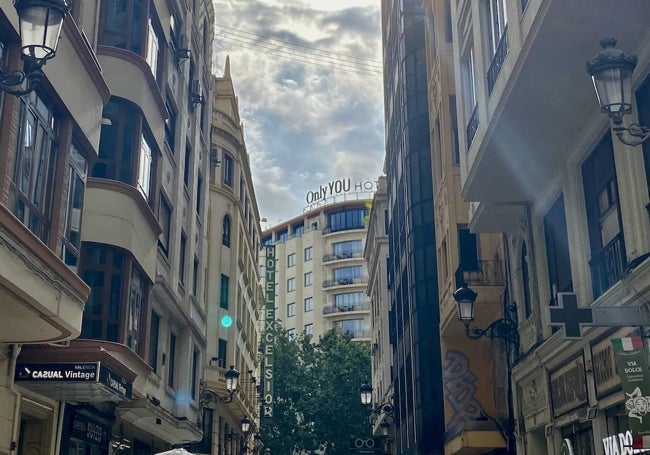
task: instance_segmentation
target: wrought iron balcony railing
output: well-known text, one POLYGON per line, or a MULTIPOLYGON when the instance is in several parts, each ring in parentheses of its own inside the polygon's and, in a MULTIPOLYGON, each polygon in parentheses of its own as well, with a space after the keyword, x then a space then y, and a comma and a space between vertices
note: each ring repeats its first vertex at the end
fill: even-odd
POLYGON ((593 292, 594 299, 596 299, 604 293, 613 285, 622 279, 627 266, 625 247, 623 234, 620 233, 610 241, 602 250, 599 254, 593 257, 589 263, 591 271, 593 292))
POLYGON ((364 311, 370 311, 370 303, 366 301, 360 303, 345 305, 328 305, 323 308, 323 314, 327 315, 345 312, 364 311))
POLYGON ((463 270, 463 281, 470 286, 503 286, 505 282, 503 273, 502 262, 501 260, 478 260, 476 270, 463 270))
POLYGON ((509 50, 508 33, 507 25, 503 31, 498 45, 487 73, 488 94, 491 94, 492 91, 502 67, 509 50))
POLYGON ((322 261, 323 263, 337 260, 355 258, 361 258, 362 256, 362 252, 347 252, 345 253, 331 254, 327 254, 323 255, 322 261))
POLYGON ((336 286, 343 286, 352 285, 363 284, 368 282, 368 276, 360 276, 353 278, 343 278, 327 280, 323 281, 323 288, 326 288, 336 286))

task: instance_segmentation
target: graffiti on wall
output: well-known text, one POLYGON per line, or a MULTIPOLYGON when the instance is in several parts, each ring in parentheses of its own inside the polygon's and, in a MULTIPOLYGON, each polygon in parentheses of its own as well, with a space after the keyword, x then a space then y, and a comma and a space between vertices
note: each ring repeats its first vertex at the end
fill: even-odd
POLYGON ((445 354, 446 365, 443 366, 443 379, 445 392, 445 399, 453 411, 451 418, 447 424, 448 429, 460 425, 465 421, 474 421, 481 417, 481 406, 474 396, 477 390, 476 377, 469 369, 469 360, 462 352, 450 350, 445 354))

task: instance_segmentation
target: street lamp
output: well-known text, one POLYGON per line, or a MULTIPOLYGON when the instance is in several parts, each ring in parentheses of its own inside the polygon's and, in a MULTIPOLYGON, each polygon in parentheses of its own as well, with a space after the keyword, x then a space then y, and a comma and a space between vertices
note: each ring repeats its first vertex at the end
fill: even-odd
POLYGON ((474 304, 479 295, 464 283, 455 291, 453 296, 457 303, 458 316, 465 326, 465 333, 467 337, 474 340, 486 337, 491 339, 498 338, 502 339, 505 343, 507 387, 507 399, 508 427, 504 430, 498 422, 493 418, 507 443, 509 455, 516 455, 516 444, 514 434, 514 412, 512 390, 512 361, 510 353, 510 344, 517 350, 519 343, 519 335, 516 322, 509 315, 512 306, 508 306, 504 298, 503 317, 492 322, 484 330, 477 327, 470 328, 470 324, 474 319, 474 304))
MULTIPOLYGON (((387 415, 392 417, 393 409, 392 403, 388 401, 380 404, 373 408, 370 413, 370 417, 377 417, 383 414, 387 415)), ((373 388, 367 381, 360 386, 360 391, 361 403, 364 405, 372 405, 372 392, 373 388)), ((392 400, 392 396, 390 399, 392 400)))
POLYGON ((246 416, 245 416, 241 419, 240 424, 241 422, 241 429, 243 433, 247 434, 250 428, 251 422, 251 420, 246 416))
POLYGON ((518 347, 519 341, 519 335, 516 322, 506 313, 509 308, 504 308, 504 317, 496 320, 489 324, 484 330, 477 327, 470 328, 470 324, 474 319, 474 305, 478 294, 465 284, 454 292, 453 296, 457 303, 457 307, 459 319, 464 323, 466 336, 471 339, 478 339, 482 337, 487 337, 491 339, 500 338, 506 342, 518 347))
POLYGON ((613 130, 621 142, 627 145, 636 146, 650 138, 650 128, 634 123, 625 128, 622 124, 624 115, 630 114, 632 110, 632 73, 637 63, 637 56, 627 56, 622 50, 614 48, 618 40, 611 38, 600 41, 602 49, 592 60, 586 62, 586 68, 591 77, 602 112, 607 113, 614 124, 613 130), (625 131, 631 140, 624 136, 625 131))
POLYGON ((16 96, 21 96, 34 90, 36 86, 44 75, 41 69, 46 62, 55 56, 64 17, 71 8, 66 0, 15 0, 14 5, 19 18, 19 32, 21 40, 21 57, 23 61, 23 69, 10 72, 0 72, 0 90, 16 96))
POLYGON ((228 396, 221 396, 211 390, 207 389, 207 383, 203 380, 200 381, 200 387, 199 400, 202 407, 203 407, 212 402, 219 403, 228 403, 232 402, 234 394, 237 388, 240 373, 231 365, 229 370, 224 374, 226 385, 226 389, 228 392, 228 396))

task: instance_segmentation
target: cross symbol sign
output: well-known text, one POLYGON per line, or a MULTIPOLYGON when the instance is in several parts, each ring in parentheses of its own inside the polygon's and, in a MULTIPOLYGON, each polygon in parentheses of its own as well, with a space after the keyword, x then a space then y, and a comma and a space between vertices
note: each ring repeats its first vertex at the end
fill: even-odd
POLYGON ((581 339, 581 327, 584 325, 592 325, 594 322, 592 308, 578 307, 577 297, 575 293, 557 293, 558 306, 549 306, 549 318, 551 326, 559 326, 563 327, 565 338, 570 339, 581 339))

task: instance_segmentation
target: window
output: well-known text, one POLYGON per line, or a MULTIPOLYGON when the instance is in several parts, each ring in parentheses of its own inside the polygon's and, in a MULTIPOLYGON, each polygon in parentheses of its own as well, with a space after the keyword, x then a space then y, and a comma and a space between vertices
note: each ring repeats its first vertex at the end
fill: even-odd
POLYGON ((145 60, 149 65, 154 79, 158 80, 157 73, 158 75, 158 66, 159 54, 160 48, 158 36, 157 36, 151 17, 148 22, 147 35, 147 46, 145 60))
POLYGON ((103 340, 115 342, 123 342, 119 337, 122 316, 122 299, 123 274, 128 264, 129 259, 121 250, 105 245, 89 243, 82 243, 82 261, 80 274, 91 289, 84 311, 81 334, 80 338, 103 340))
POLYGON ((304 333, 309 336, 313 336, 313 323, 309 323, 304 326, 304 333))
POLYGON ((198 399, 197 392, 198 378, 200 374, 200 367, 201 369, 200 360, 200 353, 198 349, 194 348, 192 358, 191 383, 191 395, 194 400, 198 399))
POLYGON ((348 311, 353 309, 364 302, 364 292, 352 292, 348 293, 336 294, 334 297, 334 307, 340 310, 348 311))
POLYGON ((457 110, 456 101, 456 95, 449 95, 449 102, 450 122, 451 126, 452 146, 452 165, 460 165, 460 152, 458 132, 457 110))
POLYGON ((200 173, 197 177, 196 190, 196 211, 197 215, 201 216, 202 212, 201 208, 202 206, 203 179, 200 173))
POLYGON ((335 323, 335 328, 342 334, 356 338, 365 336, 369 335, 365 329, 365 324, 363 319, 352 319, 350 320, 346 320, 335 323))
POLYGON ((222 228, 222 244, 225 246, 230 247, 231 235, 231 226, 230 217, 229 215, 225 215, 223 219, 222 228))
POLYGON ((144 281, 140 273, 134 265, 131 272, 131 277, 129 293, 129 298, 127 314, 126 345, 135 352, 139 352, 140 342, 141 336, 140 329, 142 322, 141 318, 146 300, 146 291, 144 281))
POLYGON ((295 278, 291 278, 287 279, 287 292, 290 292, 295 291, 295 278))
POLYGON ((103 21, 100 25, 100 33, 99 40, 100 44, 129 50, 139 55, 142 55, 143 45, 145 38, 145 31, 142 25, 143 19, 148 17, 147 7, 150 1, 146 0, 115 0, 101 2, 102 6, 102 10, 99 16, 103 21))
POLYGON ((165 140, 169 146, 170 149, 173 153, 175 150, 175 142, 176 126, 177 112, 172 99, 168 96, 166 101, 166 105, 168 113, 168 117, 165 121, 165 140))
POLYGON ((313 284, 313 272, 309 271, 311 272, 304 273, 304 286, 312 286, 313 284))
POLYGON ((233 186, 233 175, 234 171, 233 167, 233 160, 232 156, 225 152, 223 154, 223 183, 231 187, 233 186))
POLYGON ((355 257, 355 255, 359 255, 362 251, 362 240, 352 240, 350 241, 338 242, 333 244, 333 252, 334 256, 338 259, 355 257))
POLYGON ((159 346, 160 324, 160 316, 154 311, 152 311, 151 316, 150 342, 149 349, 149 363, 155 373, 158 373, 158 352, 159 346))
POLYGON ((294 302, 287 304, 287 317, 291 317, 295 316, 296 313, 295 302, 294 302))
POLYGON ((489 22, 487 29, 488 33, 491 56, 495 54, 502 36, 506 28, 507 23, 506 0, 487 0, 488 4, 488 15, 487 19, 489 22))
POLYGON ((288 239, 288 232, 286 229, 277 233, 276 234, 276 241, 280 243, 283 243, 287 241, 288 239))
POLYGON ((287 267, 294 267, 295 265, 295 253, 294 253, 287 255, 287 267))
POLYGON ((170 242, 171 229, 172 209, 163 193, 160 193, 159 216, 159 221, 162 231, 160 235, 158 243, 165 256, 168 257, 170 242))
POLYGON ((334 280, 338 282, 338 284, 351 284, 358 278, 362 276, 362 266, 348 266, 334 269, 334 280))
POLYGON ((364 218, 369 215, 369 210, 364 208, 362 209, 349 209, 329 214, 329 228, 331 232, 354 229, 365 229, 364 218))
POLYGON ((304 225, 303 223, 299 223, 292 226, 292 234, 295 236, 302 236, 304 232, 304 225))
POLYGON ((191 149, 188 144, 186 147, 185 154, 184 168, 183 179, 184 184, 186 188, 189 188, 190 175, 191 171, 191 149))
POLYGON ((170 334, 169 351, 168 378, 167 385, 172 388, 176 387, 175 386, 175 371, 176 349, 176 337, 173 332, 170 334))
POLYGON ((140 156, 138 168, 138 188, 147 201, 149 198, 151 179, 152 157, 151 148, 146 138, 142 135, 140 146, 140 156))
POLYGON ((62 260, 75 271, 78 265, 80 248, 81 248, 80 231, 84 197, 87 173, 87 163, 85 158, 78 151, 75 145, 71 145, 69 156, 68 183, 65 222, 65 228, 63 233, 62 260))
POLYGON ((180 243, 179 248, 179 280, 181 284, 185 284, 185 273, 186 251, 186 243, 187 241, 185 233, 181 233, 180 243))
POLYGON ((227 363, 226 364, 227 358, 227 340, 219 338, 218 343, 218 353, 217 353, 219 364, 220 367, 225 368, 227 363))
POLYGON ((200 276, 200 263, 197 257, 194 258, 193 269, 193 281, 192 292, 195 297, 198 297, 199 288, 200 276))
POLYGON ((56 166, 56 147, 58 127, 58 122, 52 110, 36 93, 36 92, 21 98, 18 140, 16 151, 14 178, 10 185, 10 205, 13 209, 13 213, 27 228, 47 245, 49 239, 51 216, 51 206, 56 166))
POLYGON ((564 199, 562 194, 545 215, 543 220, 546 248, 546 252, 549 280, 550 294, 554 304, 555 304, 558 292, 570 292, 573 290, 570 260, 570 252, 568 242, 568 233, 565 210, 564 199))
POLYGON ((304 312, 308 312, 313 311, 313 297, 309 297, 304 299, 304 312))
POLYGON ((471 233, 466 225, 459 225, 458 228, 459 254, 459 258, 460 266, 463 271, 479 271, 479 265, 478 242, 476 234, 471 233))
POLYGON ((220 289, 220 307, 228 310, 229 302, 229 278, 226 274, 221 274, 220 289))
POLYGON ((313 247, 308 247, 304 249, 304 260, 307 261, 311 261, 313 258, 313 247))
POLYGON ((287 337, 289 340, 293 340, 296 336, 296 332, 295 328, 292 328, 287 330, 287 337))

